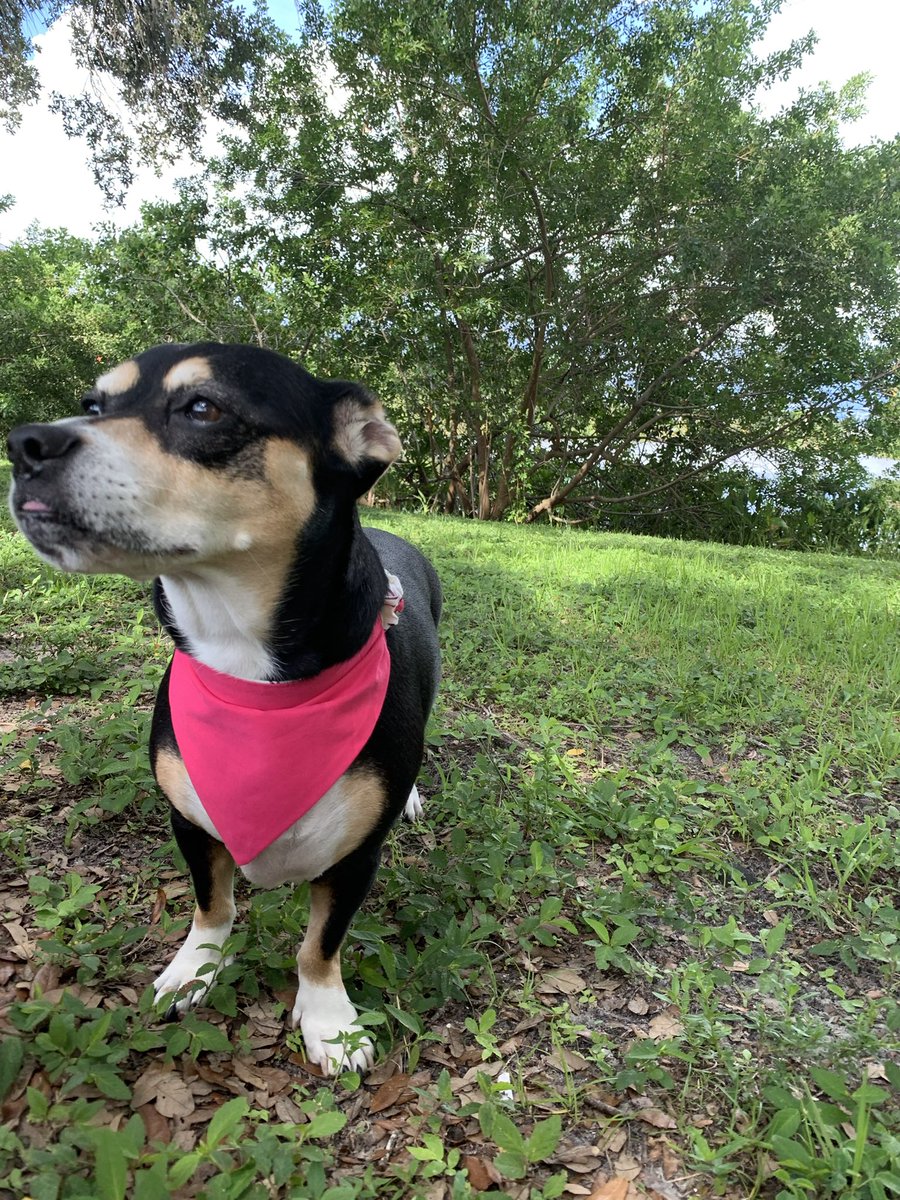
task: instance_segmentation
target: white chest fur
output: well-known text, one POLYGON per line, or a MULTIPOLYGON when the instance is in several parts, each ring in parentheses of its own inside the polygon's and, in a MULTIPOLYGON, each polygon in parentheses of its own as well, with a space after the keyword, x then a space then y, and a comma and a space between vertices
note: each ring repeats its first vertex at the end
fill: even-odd
MULTIPOLYGON (((363 771, 348 774, 339 779, 311 809, 296 821, 270 845, 241 869, 250 882, 262 887, 271 888, 286 882, 300 882, 314 879, 355 848, 373 828, 383 811, 383 789, 374 774, 363 771)), ((156 765, 160 782, 172 803, 184 817, 202 828, 218 840, 222 840, 190 780, 181 759, 167 756, 156 765)))

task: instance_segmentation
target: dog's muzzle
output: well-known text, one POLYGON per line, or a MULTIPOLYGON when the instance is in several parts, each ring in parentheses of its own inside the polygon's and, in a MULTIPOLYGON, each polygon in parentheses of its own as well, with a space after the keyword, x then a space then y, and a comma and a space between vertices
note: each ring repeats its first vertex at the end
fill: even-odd
POLYGON ((41 474, 46 468, 55 466, 81 444, 81 439, 73 429, 63 424, 39 424, 35 423, 16 427, 9 435, 7 445, 15 476, 19 479, 30 480, 41 474))

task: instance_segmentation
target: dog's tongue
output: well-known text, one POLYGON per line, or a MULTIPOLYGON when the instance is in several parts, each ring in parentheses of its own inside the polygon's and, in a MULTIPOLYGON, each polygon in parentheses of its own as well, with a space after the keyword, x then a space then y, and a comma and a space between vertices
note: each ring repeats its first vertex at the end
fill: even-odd
POLYGON ((21 511, 42 512, 50 512, 51 510, 49 506, 43 502, 38 500, 28 500, 21 507, 21 511))

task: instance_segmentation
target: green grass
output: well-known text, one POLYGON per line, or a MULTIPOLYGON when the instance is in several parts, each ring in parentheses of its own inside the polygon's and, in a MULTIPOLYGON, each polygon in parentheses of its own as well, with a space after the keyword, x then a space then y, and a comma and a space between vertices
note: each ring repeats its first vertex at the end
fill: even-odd
POLYGON ((900 1194, 898 912, 900 569, 884 562, 378 514, 376 523, 411 539, 433 558, 445 584, 445 676, 421 784, 427 798, 425 827, 392 834, 376 890, 354 924, 344 958, 347 983, 386 1055, 402 1066, 394 1106, 357 1078, 326 1084, 304 1068, 296 1039, 264 1024, 282 1012, 305 911, 304 893, 245 891, 235 955, 205 1009, 177 1025, 160 1025, 145 985, 175 947, 189 908, 144 757, 149 704, 168 653, 141 589, 124 581, 62 577, 40 566, 17 535, 0 533, 0 570, 6 591, 0 667, 6 697, 0 731, 6 762, 0 905, 32 944, 10 973, 0 1074, 10 1116, 0 1133, 0 1187, 45 1197, 471 1197, 488 1184, 470 1158, 490 1159, 504 1193, 536 1199, 634 1171, 636 1194, 881 1200, 900 1194), (203 1120, 131 1109, 140 1076, 154 1063, 178 1077, 203 1120), (267 1092, 249 1082, 247 1065, 263 1044, 277 1076, 267 1092))

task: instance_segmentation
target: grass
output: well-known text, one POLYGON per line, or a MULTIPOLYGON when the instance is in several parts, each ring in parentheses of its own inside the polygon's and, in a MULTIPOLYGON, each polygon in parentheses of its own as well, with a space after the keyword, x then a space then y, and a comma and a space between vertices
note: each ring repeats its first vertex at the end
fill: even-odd
POLYGON ((354 924, 344 957, 347 983, 379 1042, 375 1079, 319 1080, 283 1020, 305 908, 304 891, 242 892, 235 955, 204 1009, 178 1024, 161 1024, 146 986, 182 936, 190 903, 145 761, 151 693, 168 656, 141 588, 123 581, 61 577, 39 565, 16 534, 0 533, 0 572, 5 584, 0 745, 6 757, 0 905, 11 946, 1 951, 0 1188, 42 1200, 79 1196, 380 1198, 568 1195, 883 1200, 900 1194, 897 829, 900 823, 900 742, 893 705, 900 694, 900 571, 891 563, 379 514, 375 522, 411 539, 433 558, 446 586, 445 678, 420 786, 427 799, 425 826, 392 834, 376 890, 354 924))

